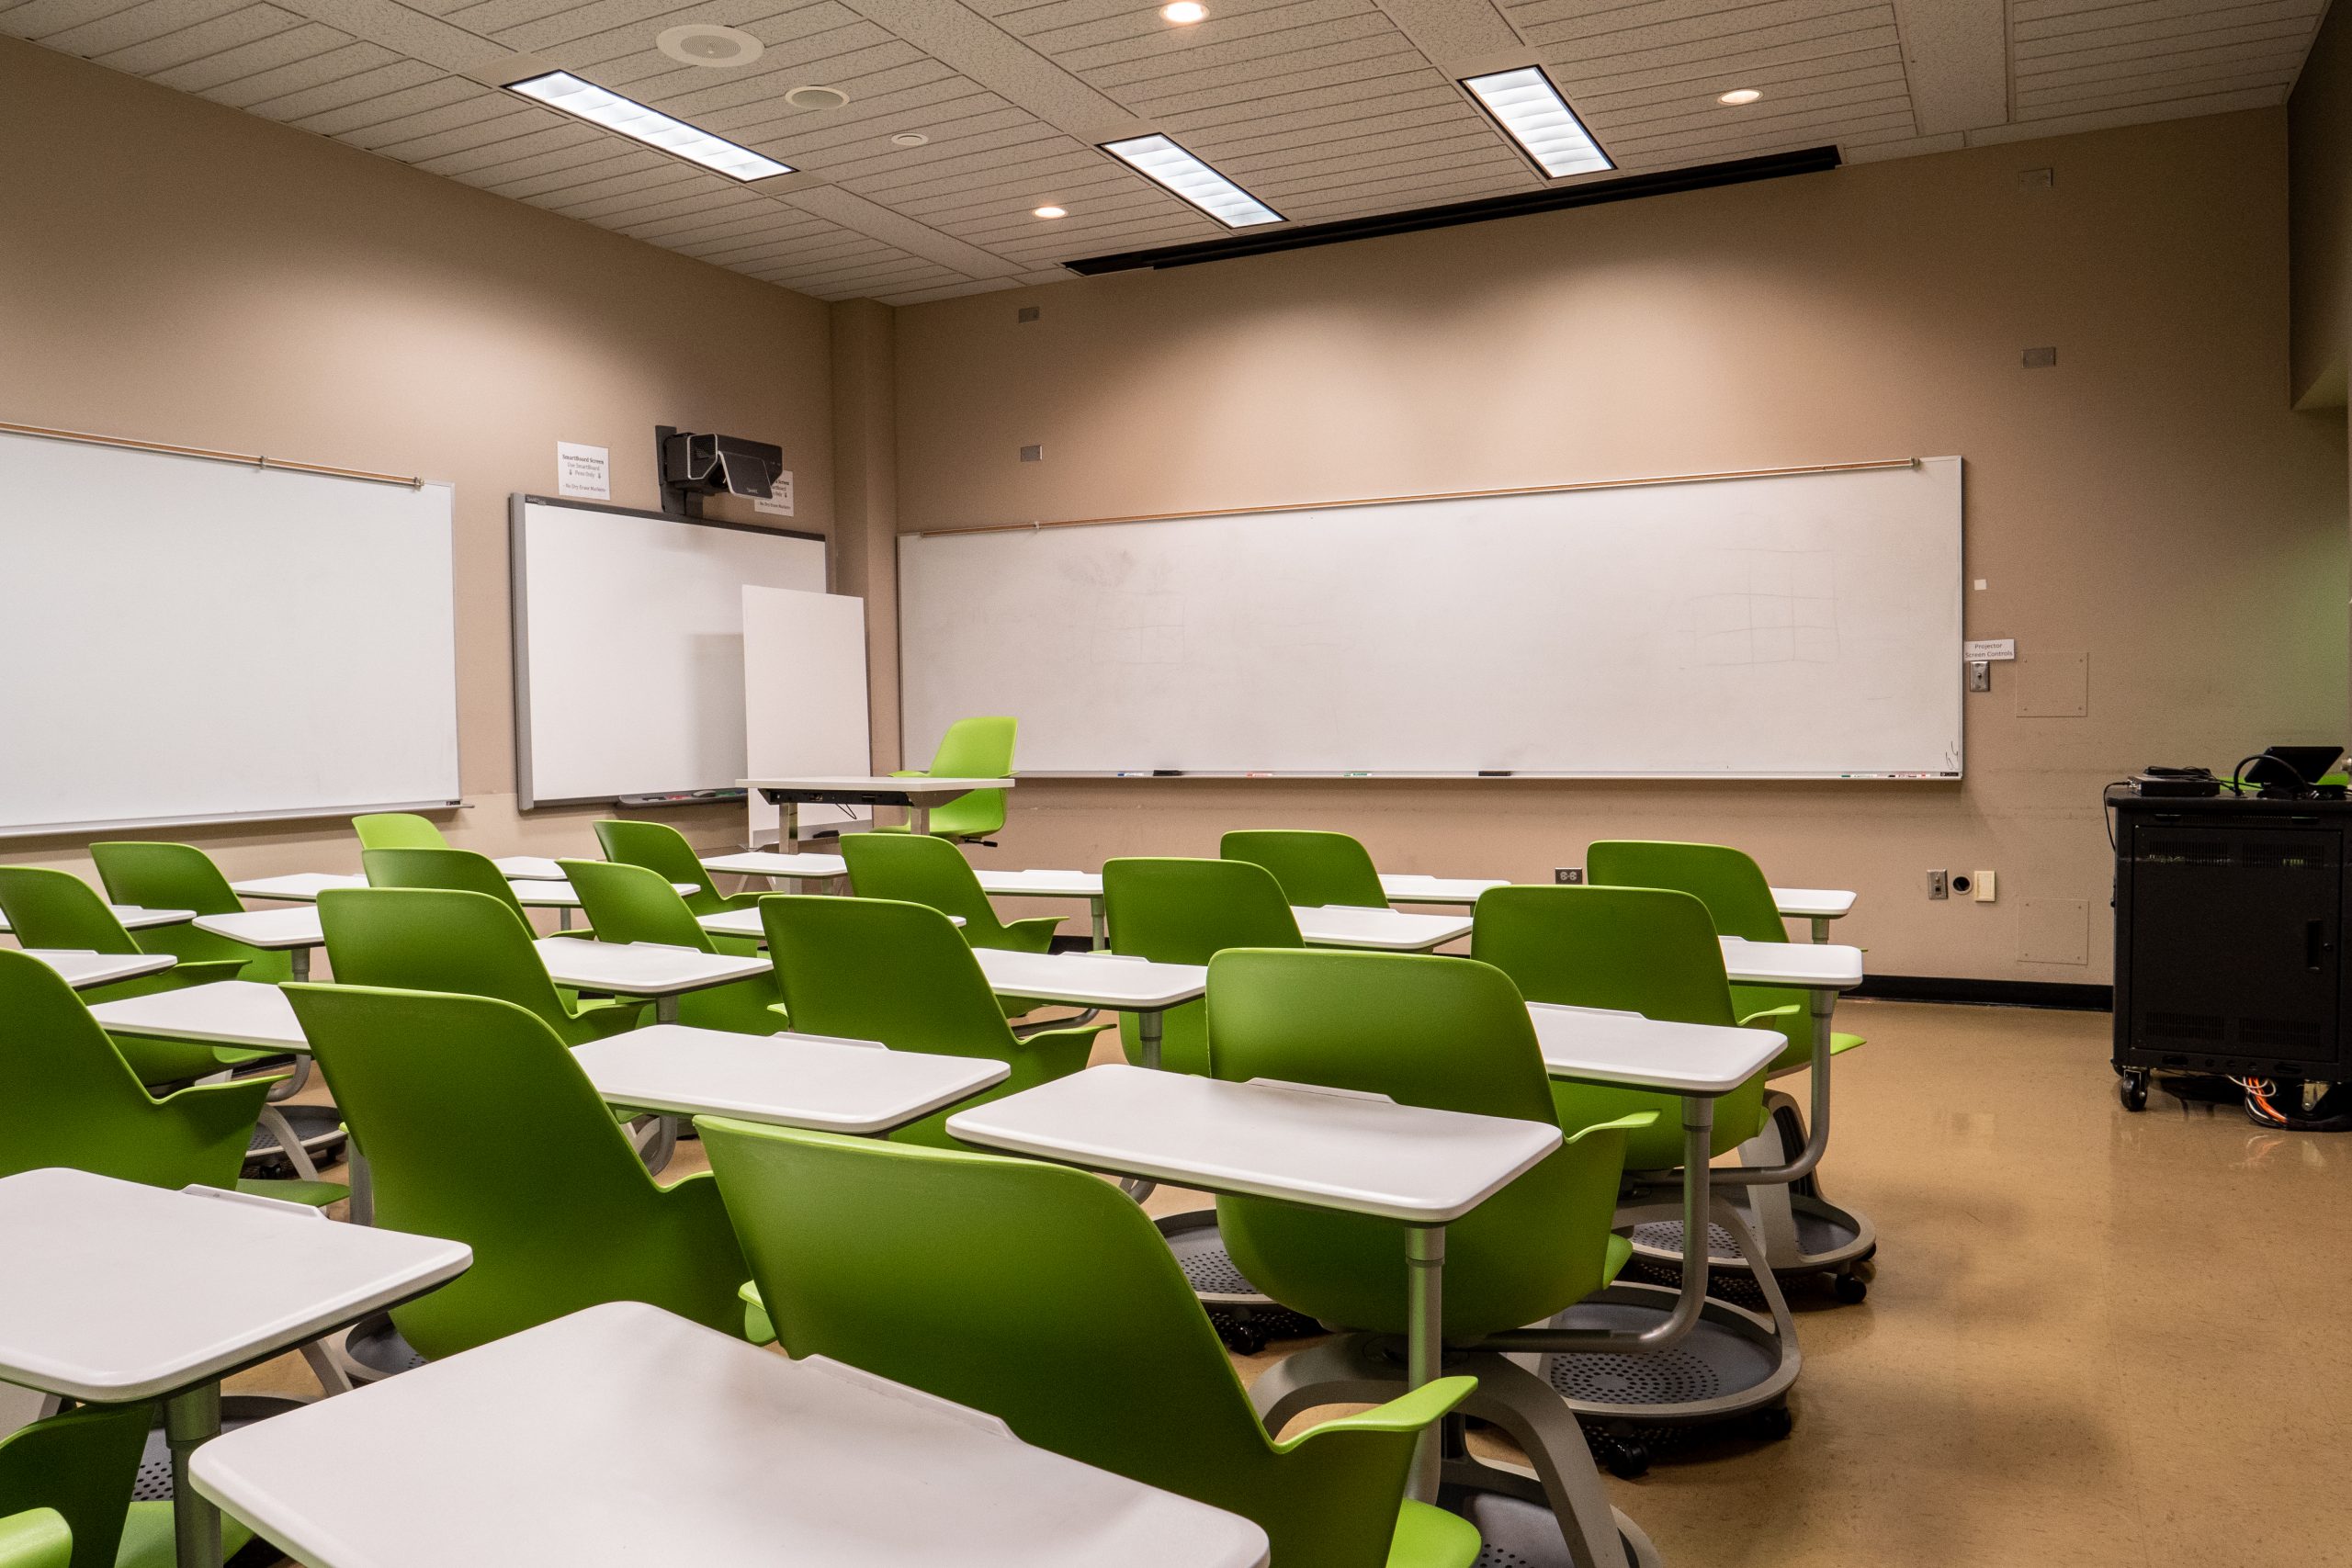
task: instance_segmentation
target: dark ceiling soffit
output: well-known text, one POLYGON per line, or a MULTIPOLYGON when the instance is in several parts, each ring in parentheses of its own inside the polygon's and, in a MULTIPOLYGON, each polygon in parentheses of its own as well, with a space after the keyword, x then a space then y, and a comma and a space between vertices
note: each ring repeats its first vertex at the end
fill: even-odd
POLYGON ((1833 170, 1843 162, 1835 146, 1791 152, 1310 226, 1258 233, 1238 233, 1227 238, 1178 246, 1091 257, 1063 263, 1068 271, 1085 276, 1146 268, 1169 268, 1618 201, 1833 170))

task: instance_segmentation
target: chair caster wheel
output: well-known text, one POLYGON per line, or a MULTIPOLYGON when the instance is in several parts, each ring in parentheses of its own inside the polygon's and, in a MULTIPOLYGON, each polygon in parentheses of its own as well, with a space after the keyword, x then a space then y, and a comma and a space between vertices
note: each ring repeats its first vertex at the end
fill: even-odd
POLYGON ((1227 1348, 1237 1354, 1255 1355, 1263 1350, 1267 1342, 1264 1335, 1252 1327, 1242 1325, 1228 1329, 1222 1336, 1227 1348))
POLYGON ((1869 1282, 1858 1275, 1849 1272, 1834 1275, 1832 1289, 1838 1300, 1848 1304, 1860 1303, 1867 1298, 1869 1292, 1869 1282))
POLYGON ((1647 1472, 1652 1461, 1648 1446, 1634 1436, 1623 1436, 1605 1428, 1586 1427, 1583 1435, 1596 1462, 1619 1479, 1637 1479, 1647 1472))
POLYGON ((2128 1111, 2140 1112, 2144 1111, 2147 1103, 2151 1075, 2143 1070, 2132 1070, 2122 1074, 2119 1093, 2122 1105, 2128 1111))
POLYGON ((1776 1441, 1787 1438, 1793 1429, 1793 1414, 1784 1405, 1778 1405, 1757 1411, 1749 1416, 1747 1425, 1749 1435, 1760 1440, 1776 1441))

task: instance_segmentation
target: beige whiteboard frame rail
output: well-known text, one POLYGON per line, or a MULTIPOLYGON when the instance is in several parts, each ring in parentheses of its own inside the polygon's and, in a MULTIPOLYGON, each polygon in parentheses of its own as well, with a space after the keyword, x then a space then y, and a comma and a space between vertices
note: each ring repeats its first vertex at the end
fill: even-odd
POLYGON ((1713 472, 1595 480, 1559 484, 1317 501, 1290 502, 1265 505, 1132 515, 1044 521, 915 531, 915 536, 1035 531, 1040 529, 1174 521, 1371 506, 1408 502, 1544 494, 1711 482, 1761 478, 1917 468, 1923 459, 1912 457, 1713 472))
POLYGON ((220 462, 262 469, 277 469, 402 486, 421 491, 426 481, 420 476, 404 476, 273 458, 264 455, 238 453, 17 423, 0 421, 0 433, 15 434, 88 445, 130 449, 220 462))

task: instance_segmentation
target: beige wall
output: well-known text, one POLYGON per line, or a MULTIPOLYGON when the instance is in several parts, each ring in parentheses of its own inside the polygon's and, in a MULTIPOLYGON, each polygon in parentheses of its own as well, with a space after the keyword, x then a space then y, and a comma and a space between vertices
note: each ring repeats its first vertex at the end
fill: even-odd
MULTIPOLYGON (((651 428, 662 422, 781 442, 797 482, 796 528, 826 530, 833 507, 828 310, 808 298, 9 39, 0 45, 0 420, 246 451, 455 481, 462 787, 472 807, 450 822, 453 837, 492 852, 592 852, 588 811, 514 813, 505 526, 510 491, 553 492, 559 438, 610 447, 616 504, 656 507, 651 428)), ((196 832, 235 874, 356 866, 349 829, 337 821, 196 832)), ((741 813, 710 808, 663 815, 713 843, 740 839, 741 813)), ((70 842, 6 840, 0 856, 88 869, 70 842)), ((236 671, 220 671, 221 701, 237 701, 236 671)))
POLYGON ((899 312, 899 526, 910 529, 1957 452, 1968 464, 1969 636, 2017 637, 2022 660, 1968 702, 1964 785, 1037 782, 1023 786, 997 862, 1054 866, 1133 852, 1210 853, 1225 827, 1312 824, 1359 832, 1386 868, 1545 878, 1600 835, 1699 837, 1747 845, 1778 881, 1857 887, 1867 900, 1847 929, 1882 973, 2103 983, 2109 976, 2109 859, 2097 801, 2100 784, 2152 761, 2228 764, 2267 741, 2346 738, 2345 438, 2340 418, 2297 415, 2289 407, 2285 113, 2274 110, 2086 135, 1278 255, 925 304, 899 312), (2088 655, 2086 717, 2020 717, 2018 694, 2072 654, 2088 655), (1927 902, 1924 872, 1996 869, 1998 903, 1927 902), (2056 344, 2056 369, 2022 370, 2022 347, 2056 344), (2047 189, 2018 180, 2038 166, 2056 171, 2047 189), (1017 446, 1036 441, 1046 461, 1018 464, 1017 446))
POLYGON ((2296 85, 2289 107, 2291 260, 2292 264, 2290 389, 2299 407, 2312 408, 2346 403, 2346 348, 2352 344, 2346 312, 2352 312, 2352 7, 2338 7, 2325 19, 2296 85))

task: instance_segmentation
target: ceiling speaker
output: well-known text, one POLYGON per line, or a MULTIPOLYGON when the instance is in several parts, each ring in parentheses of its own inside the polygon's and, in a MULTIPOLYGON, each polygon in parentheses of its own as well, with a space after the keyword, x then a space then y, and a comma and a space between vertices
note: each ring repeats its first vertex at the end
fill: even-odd
POLYGON ((692 23, 671 27, 658 34, 657 46, 662 53, 682 63, 699 67, 724 68, 750 63, 761 56, 765 47, 757 37, 741 29, 716 24, 692 23))

